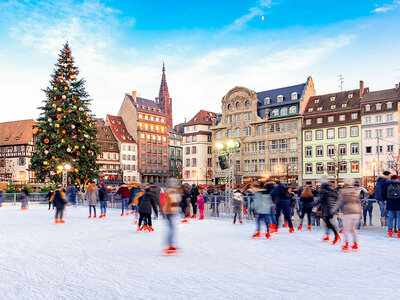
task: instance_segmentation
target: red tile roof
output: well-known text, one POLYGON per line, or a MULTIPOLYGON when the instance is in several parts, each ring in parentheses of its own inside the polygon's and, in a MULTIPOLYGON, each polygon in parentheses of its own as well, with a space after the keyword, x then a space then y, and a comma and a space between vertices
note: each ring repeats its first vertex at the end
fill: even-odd
POLYGON ((201 124, 202 125, 212 125, 212 118, 217 118, 217 114, 216 113, 203 110, 200 110, 190 121, 183 125, 185 126, 201 124))
POLYGON ((109 122, 112 131, 117 140, 124 143, 135 143, 135 141, 131 135, 129 133, 126 127, 122 118, 123 117, 117 116, 107 115, 107 118, 109 122))
POLYGON ((32 118, 27 120, 14 121, 8 122, 0 123, 0 145, 19 145, 28 144, 33 141, 33 134, 38 130, 33 128, 34 124, 35 126, 35 122, 32 118))

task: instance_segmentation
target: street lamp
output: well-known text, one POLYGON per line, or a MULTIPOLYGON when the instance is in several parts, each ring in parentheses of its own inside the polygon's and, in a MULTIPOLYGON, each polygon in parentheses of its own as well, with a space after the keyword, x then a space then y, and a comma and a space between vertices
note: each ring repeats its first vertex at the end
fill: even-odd
POLYGON ((62 183, 63 187, 67 187, 68 175, 68 170, 69 172, 72 168, 72 166, 70 164, 66 163, 62 165, 58 165, 57 168, 61 173, 62 171, 62 183))
POLYGON ((197 170, 196 172, 197 186, 199 185, 199 173, 197 170))
POLYGON ((376 185, 375 181, 375 179, 376 173, 375 175, 376 169, 376 167, 377 163, 375 159, 372 160, 373 174, 373 180, 374 192, 375 190, 375 183, 376 185))

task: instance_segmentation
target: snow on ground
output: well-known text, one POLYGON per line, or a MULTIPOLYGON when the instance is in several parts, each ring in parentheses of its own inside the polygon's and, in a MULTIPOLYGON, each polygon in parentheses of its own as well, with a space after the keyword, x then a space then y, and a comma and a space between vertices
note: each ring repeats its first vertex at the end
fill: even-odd
POLYGON ((184 249, 180 256, 160 256, 166 227, 162 220, 156 220, 153 233, 136 233, 131 216, 119 217, 120 210, 109 209, 107 219, 87 219, 87 207, 67 207, 66 224, 53 224, 53 212, 41 205, 32 205, 28 211, 20 211, 18 207, 4 207, 0 209, 0 299, 213 299, 399 299, 400 256, 400 239, 387 237, 381 232, 362 232, 360 238, 361 251, 357 253, 343 253, 339 247, 321 242, 323 232, 319 229, 289 234, 285 229, 270 240, 250 238, 255 226, 252 220, 243 225, 232 225, 230 219, 207 219, 178 225, 179 246, 184 249))

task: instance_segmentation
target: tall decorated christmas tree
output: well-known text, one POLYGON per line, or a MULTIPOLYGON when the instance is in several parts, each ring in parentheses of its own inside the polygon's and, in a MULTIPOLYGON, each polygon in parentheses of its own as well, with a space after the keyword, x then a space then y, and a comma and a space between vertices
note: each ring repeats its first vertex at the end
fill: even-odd
POLYGON ((89 108, 90 101, 89 96, 85 89, 85 80, 76 78, 79 73, 73 59, 69 45, 66 43, 61 51, 50 81, 50 86, 45 89, 46 99, 43 106, 38 109, 42 111, 38 119, 35 137, 35 146, 36 150, 31 160, 31 168, 35 173, 37 178, 42 181, 49 181, 55 183, 61 183, 63 166, 71 166, 68 175, 69 183, 81 185, 90 180, 98 177, 98 167, 96 160, 99 148, 96 144, 96 127, 93 122, 93 117, 89 108))

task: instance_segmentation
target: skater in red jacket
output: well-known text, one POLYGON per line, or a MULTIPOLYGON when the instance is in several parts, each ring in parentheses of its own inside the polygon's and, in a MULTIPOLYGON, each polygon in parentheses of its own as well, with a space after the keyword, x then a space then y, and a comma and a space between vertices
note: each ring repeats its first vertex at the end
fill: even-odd
POLYGON ((201 192, 198 196, 198 199, 196 204, 198 208, 200 213, 200 217, 199 220, 203 220, 204 218, 204 207, 205 207, 203 194, 201 192))

